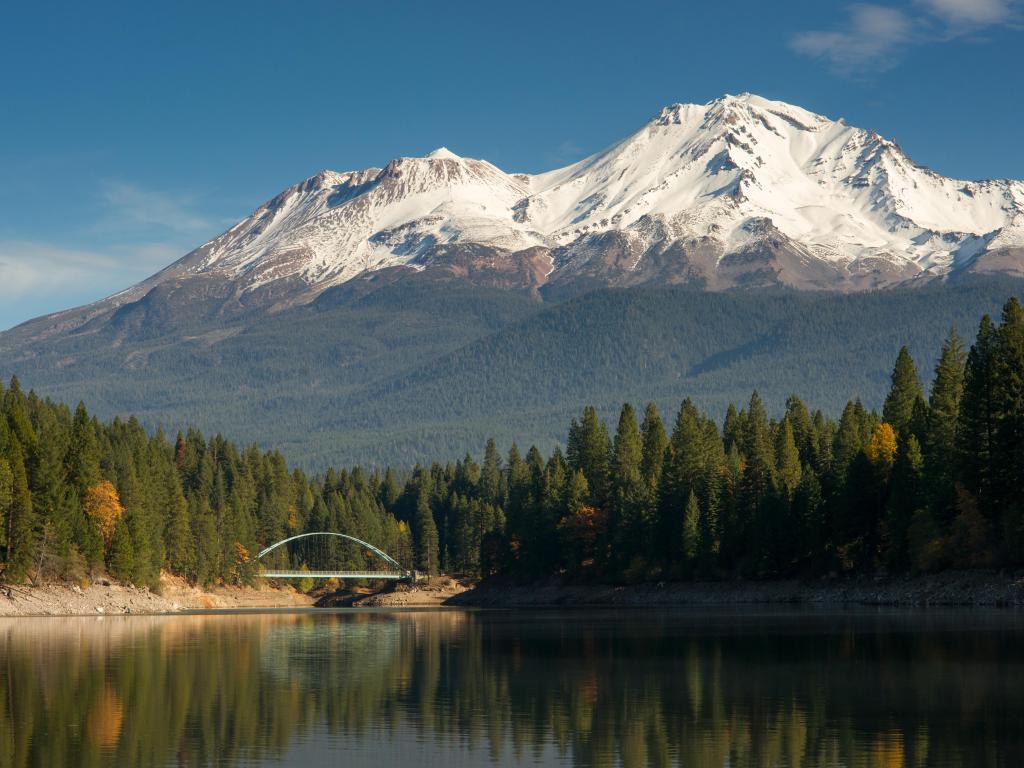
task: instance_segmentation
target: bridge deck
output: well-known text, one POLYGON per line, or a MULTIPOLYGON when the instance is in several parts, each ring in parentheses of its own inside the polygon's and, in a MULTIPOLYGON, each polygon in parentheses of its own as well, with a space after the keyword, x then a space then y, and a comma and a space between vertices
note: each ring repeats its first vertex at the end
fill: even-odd
POLYGON ((397 571, 295 571, 274 570, 260 572, 258 575, 264 578, 289 579, 304 579, 308 578, 319 579, 359 579, 382 580, 401 580, 411 578, 408 573, 397 571))

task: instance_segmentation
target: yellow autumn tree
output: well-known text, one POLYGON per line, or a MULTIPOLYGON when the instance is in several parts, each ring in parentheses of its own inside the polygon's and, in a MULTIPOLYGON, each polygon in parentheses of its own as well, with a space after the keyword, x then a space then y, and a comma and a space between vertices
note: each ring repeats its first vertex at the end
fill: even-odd
POLYGON ((897 443, 895 431, 889 423, 883 421, 875 430, 865 450, 865 454, 871 463, 877 466, 892 467, 894 462, 897 448, 897 443))
POLYGON ((111 482, 103 481, 85 490, 84 509, 86 515, 93 523, 102 536, 105 546, 110 544, 117 523, 124 512, 117 490, 111 482))

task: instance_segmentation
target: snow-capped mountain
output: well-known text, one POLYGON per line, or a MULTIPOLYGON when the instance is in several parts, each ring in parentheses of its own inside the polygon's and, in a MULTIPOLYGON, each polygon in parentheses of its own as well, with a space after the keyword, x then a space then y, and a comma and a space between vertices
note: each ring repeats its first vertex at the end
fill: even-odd
POLYGON ((726 96, 704 105, 678 104, 667 107, 633 135, 571 166, 537 175, 507 173, 483 160, 463 158, 442 147, 423 158, 398 158, 381 168, 344 172, 323 171, 279 194, 237 225, 138 286, 111 299, 125 303, 168 281, 227 281, 236 300, 298 303, 358 276, 393 267, 446 271, 483 282, 531 287, 691 282, 711 289, 775 284, 841 290, 883 286, 968 270, 1024 274, 1024 182, 950 180, 912 162, 893 141, 785 103, 745 94, 726 96))

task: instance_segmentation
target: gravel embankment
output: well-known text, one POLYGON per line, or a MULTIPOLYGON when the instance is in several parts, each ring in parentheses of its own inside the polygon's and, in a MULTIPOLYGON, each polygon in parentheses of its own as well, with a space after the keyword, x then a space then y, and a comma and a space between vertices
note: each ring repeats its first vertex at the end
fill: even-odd
POLYGON ((309 607, 313 602, 311 598, 290 588, 277 589, 267 585, 252 588, 220 587, 209 590, 194 587, 175 577, 163 576, 160 595, 146 589, 107 580, 98 581, 85 588, 74 585, 52 584, 33 586, 10 585, 0 586, 0 616, 39 616, 167 613, 194 610, 209 610, 272 607, 309 607))
POLYGON ((672 583, 644 584, 626 586, 537 584, 533 585, 515 585, 499 579, 486 580, 475 588, 449 598, 446 605, 502 608, 600 606, 649 607, 694 605, 701 606, 756 604, 856 605, 895 606, 1024 606, 1024 574, 1002 574, 991 572, 952 572, 934 575, 907 577, 834 579, 814 582, 789 581, 672 583))
POLYGON ((326 595, 316 602, 317 607, 402 608, 440 607, 447 605, 452 598, 464 593, 469 587, 466 583, 447 577, 435 577, 428 582, 414 585, 398 584, 389 589, 374 593, 354 592, 343 592, 326 595))

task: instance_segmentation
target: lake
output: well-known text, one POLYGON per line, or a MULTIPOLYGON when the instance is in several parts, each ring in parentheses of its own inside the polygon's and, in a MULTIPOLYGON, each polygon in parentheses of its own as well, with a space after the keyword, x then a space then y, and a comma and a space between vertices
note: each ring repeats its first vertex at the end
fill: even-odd
POLYGON ((0 619, 0 766, 29 766, 371 766, 567 765, 594 766, 866 766, 1024 766, 1024 616, 1014 611, 810 610, 750 608, 746 610, 606 611, 348 611, 77 618, 0 619))

